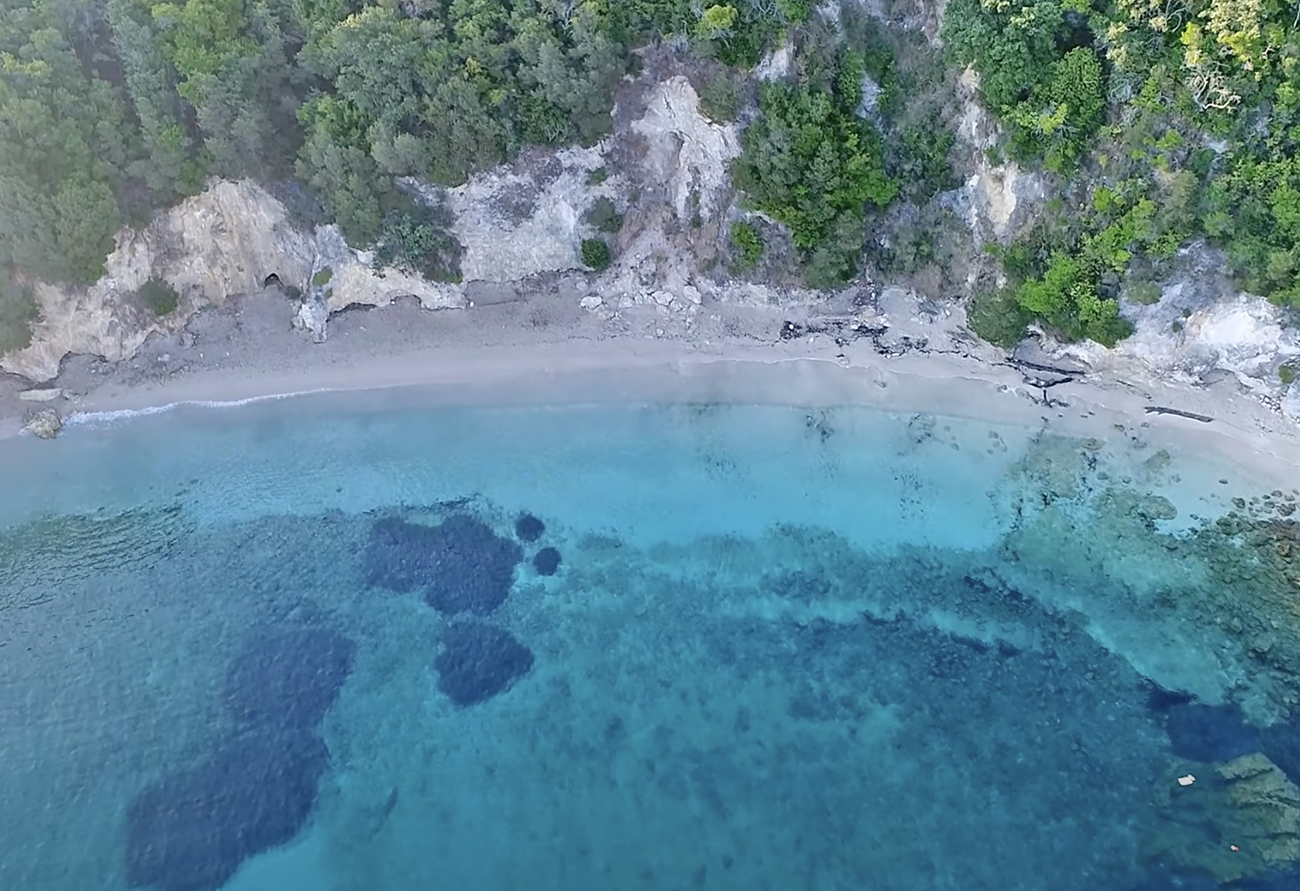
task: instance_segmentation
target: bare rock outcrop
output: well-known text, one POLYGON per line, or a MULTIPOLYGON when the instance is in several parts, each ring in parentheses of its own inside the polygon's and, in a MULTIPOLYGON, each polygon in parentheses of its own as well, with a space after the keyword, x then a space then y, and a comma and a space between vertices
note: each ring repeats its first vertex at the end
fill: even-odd
POLYGON ((670 199, 678 220, 688 222, 698 215, 701 221, 709 221, 719 209, 720 194, 729 187, 729 164, 741 152, 735 125, 722 125, 711 122, 699 112, 699 97, 687 79, 679 75, 657 85, 648 102, 645 115, 632 125, 633 130, 646 138, 648 149, 645 161, 649 174, 669 186, 670 199))
POLYGON ((221 305, 232 296, 259 292, 272 274, 283 284, 309 294, 314 271, 331 264, 334 278, 327 304, 332 311, 353 304, 385 305, 398 295, 417 295, 426 306, 458 306, 464 301, 458 290, 425 282, 393 270, 374 271, 367 257, 348 248, 331 226, 309 233, 293 225, 283 204, 255 183, 222 181, 157 216, 145 229, 119 231, 103 277, 89 287, 35 286, 40 320, 33 326, 31 346, 0 358, 0 369, 40 382, 56 377, 62 357, 72 353, 96 355, 113 362, 132 356, 151 333, 179 330, 198 309, 221 305), (180 297, 176 308, 160 318, 140 303, 136 291, 152 278, 171 284, 180 297))
POLYGON ((1203 386, 1226 378, 1234 380, 1246 391, 1300 420, 1300 397, 1294 385, 1285 384, 1280 369, 1300 359, 1300 332, 1288 324, 1287 312, 1263 298, 1240 291, 1230 279, 1222 252, 1197 242, 1180 250, 1173 274, 1164 285, 1156 302, 1149 304, 1122 302, 1122 314, 1134 323, 1134 334, 1111 349, 1089 342, 1057 347, 1053 353, 1085 362, 1091 368, 1135 381, 1155 380, 1203 386))
POLYGON ((1023 170, 1013 161, 992 164, 986 151, 997 145, 1001 134, 997 122, 978 100, 979 77, 973 70, 967 69, 957 83, 965 106, 957 127, 958 138, 970 150, 971 164, 964 186, 947 195, 950 204, 966 221, 976 241, 1006 243, 1021 229, 1033 212, 1047 197, 1046 184, 1041 175, 1023 170))

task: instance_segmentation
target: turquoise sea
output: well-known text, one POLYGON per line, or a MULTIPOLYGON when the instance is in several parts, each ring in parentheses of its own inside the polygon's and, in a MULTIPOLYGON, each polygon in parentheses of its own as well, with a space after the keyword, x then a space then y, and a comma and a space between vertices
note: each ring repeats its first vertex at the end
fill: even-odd
POLYGON ((782 891, 1300 889, 1300 542, 1293 489, 1262 490, 1234 467, 1155 443, 1137 426, 1079 440, 1045 430, 870 409, 707 404, 460 407, 399 392, 316 395, 226 408, 197 407, 72 424, 57 441, 0 440, 0 888, 28 891, 427 891, 656 891, 731 889, 782 891))

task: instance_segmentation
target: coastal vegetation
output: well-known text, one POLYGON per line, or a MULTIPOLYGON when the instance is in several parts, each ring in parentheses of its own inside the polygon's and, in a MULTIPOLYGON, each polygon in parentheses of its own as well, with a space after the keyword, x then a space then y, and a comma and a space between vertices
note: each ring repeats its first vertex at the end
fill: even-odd
POLYGON ((612 256, 607 242, 601 238, 589 238, 583 240, 581 244, 581 254, 583 263, 596 272, 604 271, 611 265, 612 256))
POLYGON ((1300 139, 1300 39, 1293 8, 1247 0, 1116 0, 1088 3, 1081 0, 954 0, 947 9, 943 33, 953 62, 978 72, 980 98, 1007 129, 1005 152, 1021 164, 1042 168, 1059 184, 1062 200, 1052 203, 1036 228, 1001 254, 1008 283, 997 293, 984 296, 981 333, 994 339, 1014 338, 1025 322, 1037 320, 1062 337, 1112 343, 1130 330, 1118 316, 1118 298, 1161 278, 1178 248, 1197 238, 1223 248, 1239 284, 1282 305, 1300 308, 1300 170, 1293 156, 1300 139))
MULTIPOLYGON (((337 223, 352 246, 374 250, 375 261, 441 281, 459 281, 460 246, 450 232, 450 215, 411 183, 452 186, 533 146, 590 145, 611 131, 615 88, 643 64, 636 48, 670 40, 682 63, 700 69, 700 109, 715 122, 738 122, 742 151, 731 169, 742 209, 760 212, 787 229, 800 276, 812 287, 832 288, 850 281, 877 255, 887 271, 935 261, 931 236, 906 244, 882 230, 894 209, 930 207, 959 182, 954 170, 956 74, 967 67, 977 75, 977 97, 1004 133, 986 159, 1036 171, 1057 196, 1013 242, 993 248, 1001 274, 975 290, 970 316, 976 332, 998 343, 1013 343, 1035 322, 1063 339, 1115 343, 1130 332, 1119 301, 1151 294, 1180 248, 1199 238, 1222 248, 1240 285, 1287 306, 1300 307, 1300 40, 1292 9, 1248 0, 951 0, 943 20, 944 54, 850 6, 829 18, 806 0, 744 0, 704 4, 683 0, 0 0, 0 338, 11 349, 32 315, 31 283, 87 284, 100 277, 116 231, 201 190, 213 176, 294 185, 311 220, 337 223), (787 72, 757 81, 752 68, 779 46, 790 56, 787 72)), ((757 231, 739 223, 723 229, 735 271, 754 269, 764 249, 757 231)), ((616 234, 624 223, 611 198, 601 198, 586 219, 599 233, 616 234)), ((596 270, 611 262, 605 240, 584 242, 583 261, 596 270)), ((162 291, 140 297, 158 313, 176 305, 162 291)))

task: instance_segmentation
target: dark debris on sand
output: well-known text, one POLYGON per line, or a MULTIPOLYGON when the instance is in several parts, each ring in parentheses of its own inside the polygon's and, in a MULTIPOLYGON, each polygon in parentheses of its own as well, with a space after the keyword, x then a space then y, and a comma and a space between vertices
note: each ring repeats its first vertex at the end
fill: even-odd
POLYGON ((480 703, 504 692, 532 669, 534 654, 508 632, 491 625, 475 622, 461 622, 448 627, 443 642, 443 650, 435 659, 434 666, 439 675, 438 688, 458 706, 464 707, 480 703))

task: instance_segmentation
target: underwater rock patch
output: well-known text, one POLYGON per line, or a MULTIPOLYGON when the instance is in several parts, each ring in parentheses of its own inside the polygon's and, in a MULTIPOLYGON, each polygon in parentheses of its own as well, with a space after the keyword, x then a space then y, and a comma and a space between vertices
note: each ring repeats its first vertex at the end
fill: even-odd
POLYGON ((1174 705, 1168 711, 1166 730, 1175 753, 1181 757, 1200 762, 1228 761, 1260 750, 1261 741, 1258 730, 1248 725, 1240 709, 1235 706, 1212 706, 1199 703, 1174 705))
POLYGON ((513 637, 509 632, 491 625, 474 622, 465 622, 449 626, 443 641, 444 649, 435 659, 434 666, 439 675, 438 688, 458 706, 464 707, 480 703, 504 692, 531 670, 534 660, 533 652, 513 637))
MULTIPOLYGON (((1293 717, 1291 720, 1264 728, 1261 734, 1261 749, 1266 756, 1283 770, 1293 782, 1300 784, 1300 719, 1293 717)), ((1300 883, 1295 887, 1300 888, 1300 883)))
POLYGON ((214 891, 226 883, 244 860, 292 840, 305 825, 316 803, 318 781, 329 765, 329 753, 324 743, 313 734, 258 734, 230 743, 200 768, 170 776, 143 791, 129 806, 126 875, 130 887, 151 887, 159 891, 214 891))
POLYGON ((517 542, 500 536, 484 522, 463 513, 452 515, 436 526, 427 526, 393 518, 385 518, 374 522, 364 557, 367 575, 371 584, 402 592, 424 587, 426 603, 443 614, 471 613, 486 616, 507 599, 514 580, 514 568, 524 556, 517 542))
POLYGON ((556 573, 561 562, 560 552, 555 547, 545 547, 538 551, 532 562, 535 569, 540 575, 551 576, 556 573))
POLYGON ((1300 857, 1300 790, 1265 756, 1257 752, 1233 760, 1209 771, 1196 771, 1196 783, 1185 787, 1166 783, 1160 821, 1144 844, 1145 856, 1188 874, 1209 874, 1217 883, 1235 888, 1271 887, 1278 874, 1289 871, 1300 857))
POLYGON ((487 524, 465 514, 455 514, 438 526, 439 537, 432 564, 434 571, 427 582, 425 601, 443 615, 466 613, 485 615, 495 610, 508 596, 514 580, 514 567, 523 557, 522 551, 517 543, 497 535, 487 524))
POLYGON ((270 632, 258 632, 249 637, 228 669, 225 688, 225 703, 232 716, 241 726, 280 730, 309 730, 315 728, 335 701, 351 670, 355 647, 349 639, 328 628, 304 627, 270 632))
POLYGON ((435 569, 435 554, 441 540, 437 527, 413 523, 392 516, 376 520, 371 526, 368 541, 362 557, 368 583, 372 586, 386 588, 402 593, 411 591, 425 583, 435 569))
POLYGON ((545 531, 545 524, 538 518, 530 513, 525 512, 518 517, 515 524, 515 534, 520 540, 529 543, 537 541, 545 531))

